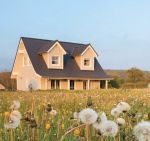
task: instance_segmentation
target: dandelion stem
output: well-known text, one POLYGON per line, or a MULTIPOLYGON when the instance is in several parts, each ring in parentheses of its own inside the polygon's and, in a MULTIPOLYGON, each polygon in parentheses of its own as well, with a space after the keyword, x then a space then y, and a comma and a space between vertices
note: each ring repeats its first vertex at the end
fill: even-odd
POLYGON ((89 136, 90 132, 89 134, 89 126, 91 125, 87 124, 86 127, 86 140, 89 141, 90 141, 90 137, 89 136))
POLYGON ((82 127, 86 125, 85 124, 81 124, 83 125, 80 125, 69 130, 70 131, 65 132, 65 133, 62 137, 60 141, 63 141, 65 137, 66 136, 70 133, 74 131, 74 130, 82 127))

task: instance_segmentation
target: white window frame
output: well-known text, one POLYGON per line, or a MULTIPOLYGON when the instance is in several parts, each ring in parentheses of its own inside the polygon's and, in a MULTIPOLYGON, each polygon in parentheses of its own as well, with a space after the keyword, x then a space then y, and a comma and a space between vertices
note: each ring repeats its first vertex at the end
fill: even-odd
POLYGON ((55 66, 59 66, 60 64, 60 56, 51 56, 51 65, 55 66), (58 57, 58 64, 53 64, 52 61, 53 61, 53 57, 58 57))

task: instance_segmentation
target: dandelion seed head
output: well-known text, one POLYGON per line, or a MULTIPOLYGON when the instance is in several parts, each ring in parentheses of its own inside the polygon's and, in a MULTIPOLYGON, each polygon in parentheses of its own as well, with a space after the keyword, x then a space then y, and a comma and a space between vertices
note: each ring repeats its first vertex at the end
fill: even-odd
POLYGON ((14 100, 12 105, 11 105, 10 109, 17 110, 20 108, 20 102, 18 100, 14 100))
POLYGON ((134 126, 133 133, 137 139, 137 140, 142 141, 149 141, 150 139, 150 122, 142 122, 138 123, 135 127, 134 126))
POLYGON ((91 124, 95 123, 98 117, 98 116, 97 112, 90 108, 85 108, 87 109, 83 109, 79 114, 79 117, 82 122, 86 124, 91 124))

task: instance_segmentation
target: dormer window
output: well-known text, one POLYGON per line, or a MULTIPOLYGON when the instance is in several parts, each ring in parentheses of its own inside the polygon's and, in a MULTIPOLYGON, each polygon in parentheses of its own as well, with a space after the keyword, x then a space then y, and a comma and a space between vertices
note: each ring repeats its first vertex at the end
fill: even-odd
POLYGON ((52 56, 52 65, 58 65, 59 63, 59 56, 52 56))
POLYGON ((91 66, 91 60, 88 58, 84 58, 84 66, 88 67, 91 66))

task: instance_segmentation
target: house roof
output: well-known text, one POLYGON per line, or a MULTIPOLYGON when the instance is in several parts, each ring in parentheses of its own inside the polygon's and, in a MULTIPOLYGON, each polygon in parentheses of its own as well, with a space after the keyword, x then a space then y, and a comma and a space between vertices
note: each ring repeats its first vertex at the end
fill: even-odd
POLYGON ((81 54, 86 48, 88 44, 82 44, 66 42, 58 41, 67 53, 68 54, 64 55, 64 69, 48 69, 46 64, 41 54, 38 53, 40 53, 48 51, 55 43, 58 40, 52 41, 54 40, 47 40, 23 37, 21 38, 24 44, 30 59, 36 73, 40 75, 40 76, 54 78, 64 78, 62 79, 69 78, 78 78, 87 79, 85 78, 94 79, 110 79, 112 78, 107 75, 106 75, 101 66, 96 58, 95 59, 94 71, 92 70, 80 70, 74 58, 74 56, 81 54))

